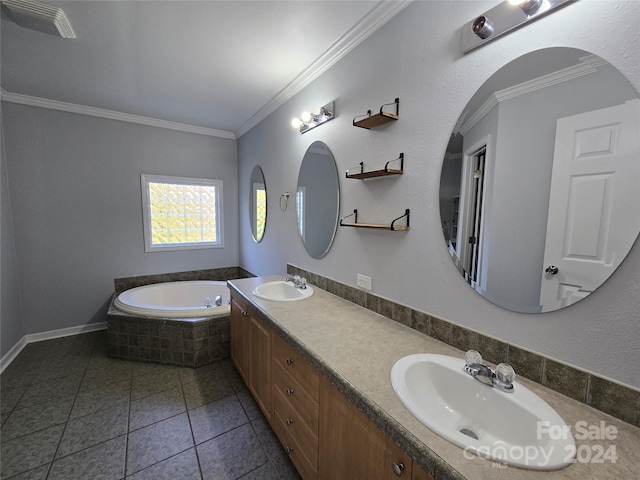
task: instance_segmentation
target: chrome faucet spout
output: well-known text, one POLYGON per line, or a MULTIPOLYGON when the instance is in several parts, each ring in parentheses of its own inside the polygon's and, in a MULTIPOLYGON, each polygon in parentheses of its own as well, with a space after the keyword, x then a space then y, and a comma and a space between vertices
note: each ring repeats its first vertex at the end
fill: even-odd
POLYGON ((306 279, 302 278, 298 275, 293 276, 289 275, 288 274, 285 278, 286 283, 287 282, 292 282, 296 288, 301 289, 306 289, 306 279))
POLYGON ((482 358, 478 352, 474 350, 469 350, 465 356, 466 362, 463 370, 477 380, 489 386, 497 388, 505 392, 513 392, 513 381, 515 377, 515 373, 512 367, 505 363, 500 363, 496 368, 496 372, 492 371, 490 367, 482 363, 482 358))
POLYGON ((494 374, 489 367, 483 364, 473 363, 473 364, 465 366, 465 371, 470 375, 485 384, 492 386, 493 382, 494 374))

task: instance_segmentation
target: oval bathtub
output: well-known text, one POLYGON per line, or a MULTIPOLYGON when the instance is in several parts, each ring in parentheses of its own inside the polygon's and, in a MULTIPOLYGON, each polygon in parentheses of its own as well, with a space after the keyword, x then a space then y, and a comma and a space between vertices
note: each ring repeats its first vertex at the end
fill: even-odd
POLYGON ((187 318, 209 316, 215 316, 229 313, 230 293, 225 281, 179 281, 153 284, 133 288, 120 293, 113 303, 116 308, 127 313, 148 317, 167 318, 187 318), (219 295, 222 299, 222 305, 216 307, 215 300, 219 295), (206 307, 207 303, 213 306, 206 307))

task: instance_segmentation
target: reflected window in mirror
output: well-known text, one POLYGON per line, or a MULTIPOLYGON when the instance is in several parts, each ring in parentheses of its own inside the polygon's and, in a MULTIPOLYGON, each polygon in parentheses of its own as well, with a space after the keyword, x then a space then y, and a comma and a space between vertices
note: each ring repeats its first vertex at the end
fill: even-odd
POLYGON ((454 263, 469 285, 486 299, 504 308, 517 312, 536 313, 556 310, 570 305, 589 295, 607 279, 627 255, 640 231, 640 216, 628 214, 640 207, 639 131, 640 101, 637 93, 623 75, 602 59, 582 50, 567 48, 550 48, 529 53, 507 64, 485 82, 467 104, 450 138, 441 173, 440 192, 440 209, 444 239, 454 263), (478 164, 478 153, 484 149, 484 165, 478 164))
POLYGON ((337 167, 331 151, 323 142, 316 141, 309 146, 303 158, 300 168, 296 193, 296 207, 299 233, 304 246, 309 255, 318 259, 324 257, 328 252, 333 242, 337 228, 339 212, 339 184, 337 167))
POLYGON ((267 216, 267 191, 263 172, 260 166, 254 166, 250 180, 250 221, 253 240, 257 243, 261 242, 263 238, 266 226, 267 216))
POLYGON ((298 220, 298 231, 304 244, 305 241, 305 221, 306 217, 305 210, 305 187, 300 185, 297 187, 296 198, 296 209, 298 220))

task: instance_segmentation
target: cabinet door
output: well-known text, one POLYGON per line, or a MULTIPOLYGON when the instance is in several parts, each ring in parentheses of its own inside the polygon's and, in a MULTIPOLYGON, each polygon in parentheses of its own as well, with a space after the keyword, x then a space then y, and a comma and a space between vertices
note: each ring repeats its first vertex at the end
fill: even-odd
POLYGON ((232 297, 230 317, 230 325, 231 357, 237 369, 245 382, 248 383, 248 332, 248 313, 241 302, 232 297))
POLYGON ((433 480, 433 477, 427 473, 416 463, 414 463, 413 466, 412 476, 412 480, 433 480))
POLYGON ((249 317, 248 327, 249 349, 249 388, 266 418, 271 424, 272 414, 273 381, 272 368, 273 363, 272 340, 272 330, 259 318, 253 315, 249 317))
POLYGON ((319 478, 323 478, 335 480, 369 480, 384 479, 384 468, 386 448, 386 441, 384 436, 366 416, 355 408, 344 396, 325 380, 322 378, 320 398, 319 467, 319 478))
POLYGON ((383 479, 386 480, 402 479, 407 480, 413 480, 416 478, 412 475, 413 471, 413 461, 403 450, 389 439, 387 437, 383 472, 383 479))

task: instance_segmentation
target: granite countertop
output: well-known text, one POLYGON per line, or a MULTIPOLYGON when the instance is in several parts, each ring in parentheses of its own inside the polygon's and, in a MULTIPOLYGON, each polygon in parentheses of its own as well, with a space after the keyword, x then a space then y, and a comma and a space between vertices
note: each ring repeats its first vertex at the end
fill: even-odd
POLYGON ((551 405, 574 431, 577 424, 601 430, 603 426, 616 430, 616 438, 576 439, 580 461, 560 470, 549 472, 542 472, 502 466, 490 461, 473 456, 434 433, 415 418, 404 406, 393 391, 390 379, 391 368, 398 359, 413 353, 435 353, 464 358, 464 352, 314 286, 314 294, 306 300, 294 302, 278 302, 259 299, 251 293, 255 287, 267 281, 281 280, 283 275, 232 280, 228 282, 232 290, 250 302, 270 320, 276 332, 287 339, 327 378, 428 472, 435 473, 438 479, 508 480, 605 479, 637 479, 640 462, 640 429, 524 378, 515 378, 551 405), (606 451, 615 453, 616 458, 601 455, 606 451))

